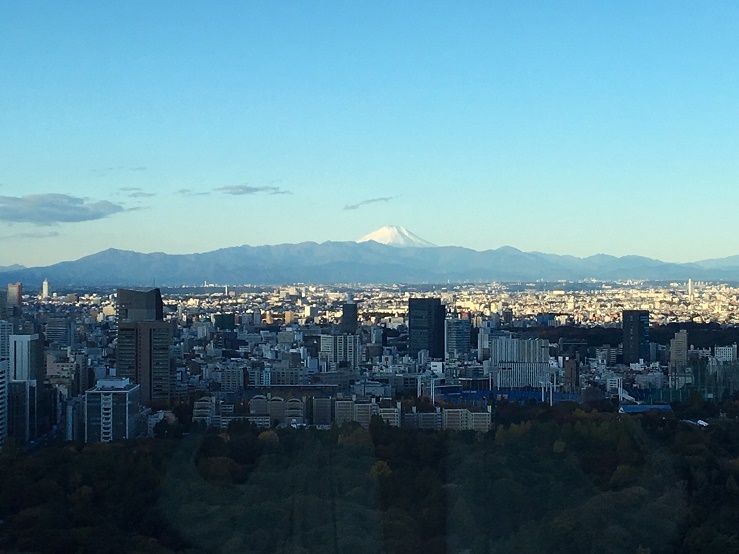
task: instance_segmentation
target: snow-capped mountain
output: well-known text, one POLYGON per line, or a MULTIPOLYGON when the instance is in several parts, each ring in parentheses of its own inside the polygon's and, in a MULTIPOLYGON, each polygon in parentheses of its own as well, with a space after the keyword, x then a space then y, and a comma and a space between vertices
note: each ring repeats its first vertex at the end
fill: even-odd
POLYGON ((357 241, 359 243, 372 241, 391 246, 403 248, 423 248, 434 247, 437 246, 417 236, 401 226, 390 225, 384 226, 364 236, 357 241))

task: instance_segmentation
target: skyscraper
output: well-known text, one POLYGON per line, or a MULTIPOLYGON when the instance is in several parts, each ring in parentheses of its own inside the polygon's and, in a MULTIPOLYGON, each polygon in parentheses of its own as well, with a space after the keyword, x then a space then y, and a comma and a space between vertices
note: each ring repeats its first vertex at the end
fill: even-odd
POLYGON ((470 352, 471 346, 471 321, 467 318, 446 319, 445 348, 447 358, 457 359, 465 357, 470 352))
POLYGON ((689 348, 687 331, 683 329, 677 332, 674 337, 670 342, 669 350, 668 376, 670 389, 678 389, 694 383, 693 371, 689 366, 688 350, 689 348))
POLYGON ((680 330, 675 334, 673 339, 670 342, 669 361, 668 368, 670 373, 686 370, 688 364, 688 350, 689 346, 688 341, 688 335, 686 330, 680 330))
POLYGON ((163 320, 163 306, 160 290, 157 288, 146 291, 138 291, 118 288, 117 296, 118 336, 116 352, 116 377, 129 378, 132 383, 140 385, 141 401, 146 404, 156 401, 168 403, 174 394, 175 382, 175 369, 171 363, 169 351, 172 330, 171 325, 163 320))
POLYGON ((0 359, 9 359, 10 345, 10 337, 13 333, 13 325, 8 321, 0 320, 0 359))
POLYGON ((7 284, 7 297, 6 301, 7 303, 8 309, 12 309, 14 307, 20 307, 22 304, 22 283, 18 282, 16 284, 7 284))
POLYGON ((356 303, 352 302, 347 302, 342 305, 342 312, 341 321, 339 329, 340 333, 345 333, 354 334, 357 332, 358 316, 358 308, 356 303))
POLYGON ((8 318, 7 292, 6 290, 0 290, 0 320, 4 320, 8 318))
POLYGON ((623 340, 623 364, 638 363, 640 359, 649 362, 649 310, 624 310, 622 316, 623 340))
POLYGON ((47 279, 44 279, 42 286, 41 295, 43 299, 49 298, 50 294, 49 283, 47 279))
POLYGON ((9 335, 9 371, 11 380, 43 380, 44 374, 43 342, 38 334, 31 335, 9 335))
POLYGON ((409 328, 409 355, 416 357, 420 350, 428 350, 431 358, 444 358, 444 339, 445 307, 439 298, 410 298, 408 314, 409 328))
POLYGON ((117 289, 117 315, 119 324, 123 322, 150 321, 159 321, 163 320, 163 304, 160 289, 157 288, 146 291, 138 291, 126 289, 117 289))
POLYGON ((9 337, 12 332, 12 325, 6 321, 0 320, 0 451, 2 449, 5 439, 8 435, 8 415, 9 383, 10 379, 9 370, 9 337))
POLYGON ((141 385, 141 400, 145 405, 153 401, 168 403, 174 394, 176 377, 175 370, 170 358, 171 326, 169 322, 161 321, 136 321, 119 323, 116 353, 116 376, 130 379, 132 383, 141 385))
POLYGON ((360 361, 361 345, 360 337, 355 334, 322 334, 320 337, 320 349, 319 358, 326 361, 329 370, 334 370, 340 368, 345 368, 356 369, 359 365, 360 361))

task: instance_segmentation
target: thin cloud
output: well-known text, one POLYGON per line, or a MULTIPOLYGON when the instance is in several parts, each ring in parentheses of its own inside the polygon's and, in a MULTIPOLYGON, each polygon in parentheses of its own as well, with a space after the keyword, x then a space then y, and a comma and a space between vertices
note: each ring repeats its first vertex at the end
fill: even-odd
POLYGON ((43 232, 29 232, 19 233, 8 235, 1 236, 4 239, 14 239, 18 238, 35 239, 52 238, 60 235, 60 233, 55 231, 43 232))
POLYGON ((140 198, 151 197, 155 196, 155 193, 149 193, 141 191, 135 191, 128 195, 129 198, 140 198))
POLYGON ((363 206, 364 206, 376 203, 385 203, 389 202, 396 197, 378 197, 371 199, 366 200, 353 204, 345 205, 343 209, 346 210, 355 210, 363 206))
POLYGON ((62 223, 78 222, 96 220, 124 211, 124 207, 106 200, 98 201, 90 201, 90 199, 63 194, 50 193, 48 194, 27 195, 22 197, 0 195, 0 221, 23 223, 32 223, 38 225, 51 225, 62 223))
POLYGON ((233 186, 226 186, 213 189, 225 194, 234 195, 250 195, 262 193, 266 193, 272 195, 277 195, 292 194, 290 191, 284 190, 279 187, 273 186, 270 186, 231 185, 233 186))
POLYGON ((210 192, 197 192, 187 188, 183 188, 176 190, 175 193, 178 194, 185 196, 205 196, 210 195, 210 192))
MULTIPOLYGON (((149 168, 145 166, 111 166, 106 168, 105 167, 105 171, 113 172, 114 171, 145 171, 149 168)), ((100 170, 94 169, 92 171, 96 172, 100 170)))
POLYGON ((140 191, 144 190, 140 187, 122 187, 117 190, 119 190, 125 192, 134 192, 140 191))

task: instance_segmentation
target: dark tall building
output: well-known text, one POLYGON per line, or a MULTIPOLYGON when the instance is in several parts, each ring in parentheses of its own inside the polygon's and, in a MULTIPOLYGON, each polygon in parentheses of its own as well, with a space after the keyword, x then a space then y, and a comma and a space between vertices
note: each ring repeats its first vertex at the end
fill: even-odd
POLYGON ((358 316, 358 308, 356 303, 351 302, 342 304, 342 314, 339 328, 339 332, 342 333, 354 334, 357 332, 358 316))
POLYGON ((650 348, 649 341, 649 310, 624 310, 622 316, 623 340, 623 364, 639 363, 640 358, 649 363, 650 348))
POLYGON ((428 350, 431 358, 444 358, 445 320, 445 307, 439 298, 410 298, 408 315, 409 325, 409 352, 410 356, 416 356, 420 350, 428 350))
POLYGON ((7 296, 6 300, 8 307, 20 307, 22 304, 22 283, 18 282, 16 284, 7 284, 7 296))
POLYGON ((176 379, 175 369, 170 358, 171 326, 169 322, 161 321, 137 321, 119 323, 116 353, 116 377, 129 378, 132 383, 141 385, 141 403, 161 402, 168 403, 175 393, 176 379))
POLYGON ((513 322, 513 310, 510 308, 506 308, 502 310, 501 322, 502 324, 508 326, 512 324, 513 322))
POLYGON ((169 350, 172 334, 172 328, 169 322, 163 321, 163 303, 159 288, 146 291, 138 291, 118 288, 117 295, 118 334, 116 353, 116 376, 129 379, 132 383, 140 385, 141 401, 146 404, 153 402, 169 403, 175 391, 175 369, 171 361, 169 350))
POLYGON ((7 292, 4 290, 0 290, 0 320, 6 320, 8 317, 7 292))
POLYGON ((38 437, 38 405, 39 391, 38 382, 34 380, 22 380, 20 381, 10 381, 8 387, 8 421, 7 426, 8 436, 14 437, 18 443, 25 444, 38 437))
POLYGON ((579 358, 569 358, 564 361, 564 371, 565 383, 564 390, 568 393, 579 393, 580 391, 579 387, 580 367, 579 358))
POLYGON ((126 322, 145 321, 159 321, 163 320, 163 303, 159 288, 155 288, 147 291, 138 291, 126 289, 117 289, 117 311, 118 323, 126 322))

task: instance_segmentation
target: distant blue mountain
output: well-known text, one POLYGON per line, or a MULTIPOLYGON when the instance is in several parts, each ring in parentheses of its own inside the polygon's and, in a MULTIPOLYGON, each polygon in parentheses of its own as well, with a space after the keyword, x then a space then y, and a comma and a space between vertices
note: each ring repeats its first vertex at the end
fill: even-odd
POLYGON ((39 286, 45 277, 56 286, 107 285, 150 286, 155 283, 164 286, 197 285, 204 282, 224 284, 327 283, 415 283, 559 280, 581 280, 590 278, 602 280, 640 279, 649 280, 739 280, 739 256, 686 264, 669 263, 640 256, 617 257, 601 254, 584 258, 522 251, 507 246, 492 250, 478 251, 459 247, 398 248, 371 241, 364 242, 309 242, 255 247, 246 245, 197 254, 173 255, 158 252, 147 254, 130 251, 110 249, 73 261, 64 262, 45 267, 11 269, 0 273, 0 280, 39 286))

